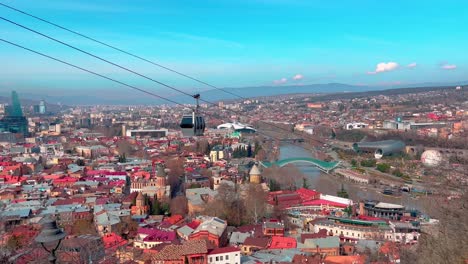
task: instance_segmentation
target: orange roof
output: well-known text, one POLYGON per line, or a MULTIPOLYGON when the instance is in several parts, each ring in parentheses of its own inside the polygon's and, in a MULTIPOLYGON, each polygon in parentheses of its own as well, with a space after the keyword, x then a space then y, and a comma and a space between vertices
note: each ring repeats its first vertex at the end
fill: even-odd
POLYGON ((78 181, 78 179, 77 178, 69 177, 66 177, 62 178, 58 178, 57 180, 57 178, 53 180, 53 184, 62 183, 73 183, 78 181))
POLYGON ((352 256, 327 256, 325 259, 325 264, 364 264, 366 260, 366 256, 360 255, 356 255, 352 256))
POLYGON ((105 249, 116 248, 124 245, 128 242, 120 236, 114 233, 109 233, 111 234, 107 234, 102 237, 105 249))
POLYGON ((283 249, 296 248, 297 244, 297 243, 296 239, 289 237, 287 237, 273 236, 270 244, 269 249, 283 249))
POLYGON ((175 224, 179 222, 184 219, 183 218, 182 215, 181 215, 175 214, 177 215, 173 215, 165 219, 165 221, 169 222, 169 223, 174 225, 175 224))
POLYGON ((47 175, 41 176, 45 179, 47 180, 49 179, 53 179, 51 180, 56 179, 57 179, 63 176, 61 175, 56 175, 52 174, 51 175, 47 175))

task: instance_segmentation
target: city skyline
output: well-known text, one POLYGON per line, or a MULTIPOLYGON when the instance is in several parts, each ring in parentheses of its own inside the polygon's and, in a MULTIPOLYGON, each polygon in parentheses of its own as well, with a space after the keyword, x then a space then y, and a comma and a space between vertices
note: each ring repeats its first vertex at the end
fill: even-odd
MULTIPOLYGON (((130 4, 126 1, 93 3, 89 1, 72 2, 6 1, 7 4, 155 61, 220 87, 273 86, 336 82, 356 85, 379 86, 402 86, 416 83, 465 81, 467 56, 461 52, 468 41, 468 37, 462 34, 464 17, 456 16, 457 12, 468 4, 456 1, 420 5, 416 2, 394 1, 390 3, 373 3, 367 0, 356 3, 333 3, 301 1, 215 1, 209 1, 197 4, 174 2, 170 3, 141 1, 130 4)), ((0 53, 10 63, 2 65, 0 89, 16 89, 20 92, 38 91, 68 93, 90 90, 105 92, 118 86, 90 75, 2 43, 0 53)), ((1 7, 3 17, 29 27, 158 79, 169 84, 188 91, 210 89, 199 84, 78 37, 5 8, 1 7)), ((5 39, 143 87, 162 92, 166 90, 136 77, 20 28, 1 20, 5 30, 5 39)))

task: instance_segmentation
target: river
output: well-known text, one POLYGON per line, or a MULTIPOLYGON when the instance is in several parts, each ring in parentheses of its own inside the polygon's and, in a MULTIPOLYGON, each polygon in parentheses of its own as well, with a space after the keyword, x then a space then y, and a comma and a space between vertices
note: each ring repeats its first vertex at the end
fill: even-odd
MULTIPOLYGON (((297 168, 307 177, 307 182, 310 189, 314 189, 325 194, 336 195, 341 188, 342 185, 348 192, 350 199, 356 202, 360 200, 376 200, 384 202, 404 205, 409 209, 417 209, 425 212, 430 204, 431 197, 422 197, 418 199, 411 198, 406 192, 400 197, 396 197, 384 195, 370 186, 351 183, 329 174, 324 173, 307 163, 296 163, 297 168)), ((313 157, 309 151, 295 145, 289 144, 282 144, 280 148, 280 159, 300 157, 313 157)))

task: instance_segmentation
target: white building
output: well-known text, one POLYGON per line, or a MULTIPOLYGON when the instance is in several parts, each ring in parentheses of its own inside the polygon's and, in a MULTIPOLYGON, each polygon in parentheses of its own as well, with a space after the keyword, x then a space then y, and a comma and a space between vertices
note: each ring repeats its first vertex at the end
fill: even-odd
POLYGON ((208 264, 227 264, 225 263, 234 264, 239 264, 241 263, 240 258, 241 252, 239 248, 235 247, 227 247, 223 248, 218 248, 214 249, 208 253, 208 264))
POLYGON ((217 126, 217 129, 231 129, 235 131, 250 132, 256 132, 256 129, 246 124, 244 124, 237 122, 233 122, 235 123, 228 123, 222 124, 217 126))
POLYGON ((353 123, 349 123, 345 125, 345 129, 348 130, 359 129, 363 129, 368 127, 368 124, 359 122, 351 122, 353 123))

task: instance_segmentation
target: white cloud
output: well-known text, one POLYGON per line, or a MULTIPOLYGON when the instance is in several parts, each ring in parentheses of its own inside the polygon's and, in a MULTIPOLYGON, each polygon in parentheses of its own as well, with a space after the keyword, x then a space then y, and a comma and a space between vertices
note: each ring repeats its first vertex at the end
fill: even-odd
POLYGON ((294 80, 298 81, 303 79, 305 77, 301 74, 297 74, 293 77, 293 81, 294 80))
POLYGON ((283 84, 287 82, 288 81, 287 78, 282 78, 279 80, 275 80, 273 81, 275 85, 276 84, 283 84))
POLYGON ((457 66, 453 64, 443 64, 441 67, 442 69, 447 70, 453 70, 457 68, 457 66))
POLYGON ((387 62, 389 63, 381 62, 383 63, 378 63, 376 67, 375 71, 368 72, 367 74, 376 74, 389 71, 392 71, 398 68, 399 66, 399 64, 395 62, 387 62))
POLYGON ((417 67, 417 63, 414 62, 409 64, 405 67, 409 68, 413 68, 417 67))

